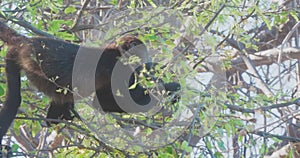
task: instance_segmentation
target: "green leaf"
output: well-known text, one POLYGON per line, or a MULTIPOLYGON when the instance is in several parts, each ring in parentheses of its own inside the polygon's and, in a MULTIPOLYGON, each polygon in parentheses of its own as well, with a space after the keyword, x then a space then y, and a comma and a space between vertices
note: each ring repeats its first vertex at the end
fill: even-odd
POLYGON ((168 153, 159 153, 159 154, 158 158, 174 158, 174 156, 168 153))
POLYGON ((158 6, 151 0, 147 0, 150 5, 155 8, 156 7, 158 6))
POLYGON ((134 82, 129 88, 129 90, 135 89, 137 85, 137 82, 134 82))
POLYGON ((261 8, 257 7, 255 8, 258 15, 262 18, 263 22, 265 22, 265 23, 270 31, 271 29, 271 25, 270 21, 266 18, 264 14, 260 9, 261 8))
POLYGON ((112 1, 108 2, 109 3, 116 6, 117 4, 118 6, 118 0, 110 0, 112 1))
POLYGON ((64 88, 63 94, 66 95, 68 93, 68 89, 66 88, 64 88))
POLYGON ((35 136, 40 132, 41 128, 41 127, 40 123, 36 122, 32 122, 33 125, 31 129, 32 135, 35 136))
POLYGON ((165 149, 166 152, 170 154, 173 154, 173 148, 171 146, 167 146, 165 149))
POLYGON ((6 18, 6 14, 2 11, 0 11, 1 16, 4 18, 6 18))
POLYGON ((1 84, 0 87, 0 96, 3 96, 5 93, 5 89, 3 84, 1 84))
POLYGON ((59 93, 63 92, 63 89, 59 88, 55 91, 59 93))
POLYGON ((214 153, 214 156, 217 158, 222 158, 223 157, 222 153, 218 152, 214 153))
POLYGON ((148 135, 152 133, 153 132, 151 128, 147 128, 146 131, 146 132, 148 135))
POLYGON ((156 35, 152 34, 145 34, 145 39, 151 41, 156 41, 158 38, 156 35))
POLYGON ((299 21, 298 13, 295 11, 291 11, 290 14, 296 21, 299 21))
POLYGON ((73 13, 77 11, 75 7, 71 6, 67 7, 64 11, 65 14, 73 13))
POLYGON ((223 141, 221 140, 216 140, 219 148, 223 151, 227 150, 226 149, 226 148, 223 141))
POLYGON ((186 151, 187 152, 191 152, 192 151, 192 147, 188 146, 188 142, 186 141, 185 140, 182 144, 181 149, 186 151))
POLYGON ((12 152, 17 152, 19 148, 19 146, 17 144, 13 144, 11 147, 12 152))

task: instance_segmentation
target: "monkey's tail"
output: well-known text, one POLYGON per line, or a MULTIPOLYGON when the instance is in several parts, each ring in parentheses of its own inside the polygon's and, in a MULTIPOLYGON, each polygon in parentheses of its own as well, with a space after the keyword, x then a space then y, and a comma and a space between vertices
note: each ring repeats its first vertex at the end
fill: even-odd
POLYGON ((0 21, 0 39, 8 44, 16 44, 17 38, 18 37, 26 37, 22 35, 17 33, 16 31, 8 26, 4 22, 0 21))

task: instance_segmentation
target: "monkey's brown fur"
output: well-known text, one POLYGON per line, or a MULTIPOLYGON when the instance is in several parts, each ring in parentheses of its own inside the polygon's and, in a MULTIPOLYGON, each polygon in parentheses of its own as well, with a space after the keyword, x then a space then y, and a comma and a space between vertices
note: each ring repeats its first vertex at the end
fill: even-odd
MULTIPOLYGON (((47 118, 56 119, 63 119, 70 120, 73 118, 72 113, 79 117, 74 111, 74 103, 73 94, 69 91, 66 93, 59 93, 57 90, 61 88, 71 88, 73 67, 76 56, 80 47, 79 45, 74 44, 60 40, 41 37, 37 37, 29 38, 23 35, 19 34, 2 22, 0 22, 0 39, 8 45, 8 49, 6 57, 6 67, 7 83, 6 100, 3 107, 0 112, 0 143, 16 114, 21 102, 20 87, 20 71, 24 70, 31 83, 40 91, 44 93, 52 99, 48 111, 47 118)), ((102 109, 109 112, 124 112, 118 105, 115 100, 111 88, 111 83, 112 71, 120 56, 133 47, 138 45, 142 46, 139 53, 146 53, 147 49, 139 39, 133 36, 123 36, 118 42, 114 42, 108 45, 103 49, 83 47, 83 51, 94 53, 103 52, 96 68, 95 80, 96 94, 102 109)), ((147 104, 150 99, 149 94, 145 94, 145 89, 141 86, 137 86, 129 91, 133 99, 140 104, 147 104)), ((180 86, 176 83, 169 86, 171 91, 177 91, 180 86)), ((89 95, 84 89, 83 97, 89 95)), ((134 78, 131 78, 129 85, 133 83, 134 78)), ((124 81, 121 77, 119 81, 124 81)))

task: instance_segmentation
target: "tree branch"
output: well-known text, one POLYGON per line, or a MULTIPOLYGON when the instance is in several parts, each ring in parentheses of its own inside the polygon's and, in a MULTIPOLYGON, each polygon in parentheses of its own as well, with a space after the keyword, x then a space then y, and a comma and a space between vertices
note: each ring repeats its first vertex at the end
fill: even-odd
POLYGON ((7 15, 3 13, 4 14, 0 14, 0 18, 1 18, 11 21, 11 22, 19 25, 25 28, 30 30, 34 33, 40 36, 44 36, 46 37, 58 39, 58 38, 53 35, 38 29, 30 24, 30 23, 19 18, 8 16, 7 15))
POLYGON ((253 109, 249 109, 243 108, 239 106, 232 105, 225 103, 225 106, 229 109, 234 111, 238 111, 244 113, 256 113, 254 112, 259 110, 263 111, 267 111, 273 109, 282 108, 280 107, 285 107, 296 104, 299 104, 300 98, 299 98, 295 100, 290 102, 275 104, 268 106, 264 106, 253 109))
MULTIPOLYGON (((254 54, 250 54, 248 57, 252 62, 255 67, 265 65, 270 65, 276 63, 278 59, 280 52, 282 52, 282 57, 281 62, 294 59, 300 60, 300 48, 289 47, 281 50, 279 49, 272 49, 259 52, 258 52, 254 54)), ((198 73, 199 72, 208 72, 221 73, 225 73, 223 72, 218 72, 220 71, 224 71, 215 68, 216 66, 219 67, 223 60, 227 60, 226 59, 225 57, 221 57, 209 56, 204 60, 203 65, 205 69, 201 67, 197 68, 198 73)), ((247 70, 248 69, 242 58, 243 57, 237 57, 232 60, 231 61, 231 65, 232 67, 226 70, 223 70, 229 75, 234 73, 238 71, 243 72, 247 70)))
POLYGON ((254 131, 249 133, 255 134, 260 136, 269 138, 270 137, 274 137, 278 139, 283 140, 294 142, 300 142, 300 138, 298 138, 286 136, 277 135, 261 131, 254 131))

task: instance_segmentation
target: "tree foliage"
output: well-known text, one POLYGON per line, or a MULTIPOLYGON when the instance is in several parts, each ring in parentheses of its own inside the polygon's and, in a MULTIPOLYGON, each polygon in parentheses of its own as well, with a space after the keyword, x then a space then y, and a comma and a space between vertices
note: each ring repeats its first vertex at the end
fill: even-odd
MULTIPOLYGON (((0 20, 6 21, 11 27, 28 36, 42 36, 61 39, 76 43, 83 43, 94 46, 102 45, 108 40, 126 33, 134 33, 147 44, 148 49, 152 51, 153 60, 158 61, 167 67, 157 69, 158 75, 163 75, 163 80, 177 79, 183 87, 180 105, 168 105, 155 115, 148 117, 142 114, 105 114, 104 118, 107 125, 99 127, 106 129, 98 133, 91 129, 98 129, 96 124, 87 124, 79 120, 63 123, 47 129, 44 125, 48 99, 31 86, 26 77, 22 77, 22 104, 18 115, 7 136, 6 143, 11 146, 15 155, 46 157, 50 156, 61 157, 126 157, 130 156, 143 157, 210 157, 214 158, 227 157, 277 157, 281 156, 294 157, 299 157, 300 149, 299 117, 300 53, 300 21, 300 0, 258 0, 254 1, 238 0, 229 1, 221 0, 114 0, 107 1, 89 0, 82 1, 72 0, 42 0, 22 1, 6 0, 0 2, 0 20), (169 140, 157 140, 159 145, 143 150, 145 144, 134 144, 129 148, 125 145, 132 140, 117 133, 116 128, 126 130, 134 134, 145 133, 140 142, 146 142, 150 139, 155 140, 153 133, 161 128, 168 129, 160 135, 177 134, 175 139, 169 140), (181 114, 185 112, 182 108, 188 109, 192 115, 186 114, 189 118, 185 124, 186 129, 175 126, 167 126, 181 114), (160 141, 167 141, 161 147, 160 141)), ((3 44, 0 54, 1 60, 0 101, 4 102, 6 85, 4 69, 5 62, 4 58, 7 48, 3 44)), ((86 118, 91 119, 84 101, 75 106, 86 118)))

